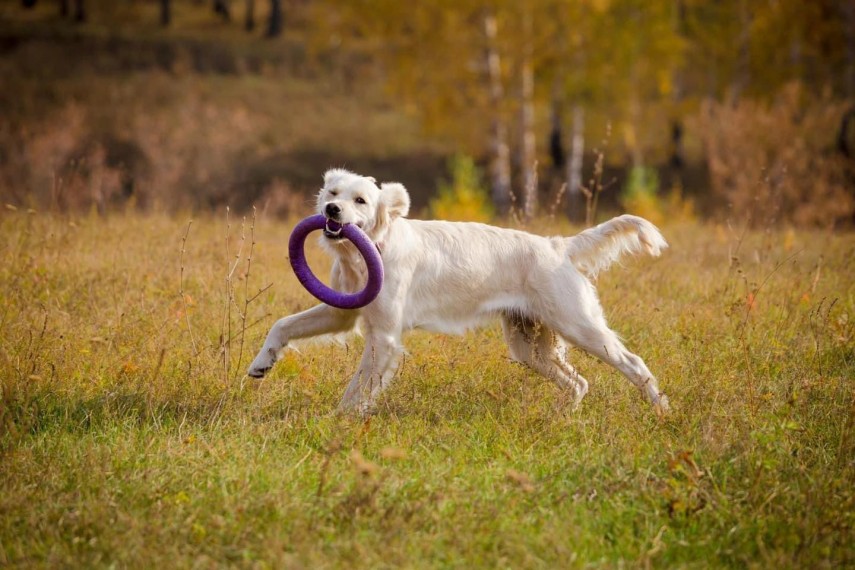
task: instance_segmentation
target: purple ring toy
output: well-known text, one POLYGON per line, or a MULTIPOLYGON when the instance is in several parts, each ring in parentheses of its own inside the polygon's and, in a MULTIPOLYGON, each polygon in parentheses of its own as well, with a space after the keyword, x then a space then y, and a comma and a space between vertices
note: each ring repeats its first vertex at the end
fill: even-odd
POLYGON ((384 275, 382 259, 376 246, 362 230, 353 224, 341 225, 320 215, 313 215, 299 222, 292 232, 289 241, 289 259, 295 274, 302 285, 315 297, 326 304, 340 309, 355 309, 363 307, 373 301, 381 291, 384 275), (309 233, 324 228, 340 233, 354 244, 365 260, 368 276, 368 282, 363 290, 354 294, 343 293, 326 286, 313 274, 306 261, 304 248, 305 240, 309 233))

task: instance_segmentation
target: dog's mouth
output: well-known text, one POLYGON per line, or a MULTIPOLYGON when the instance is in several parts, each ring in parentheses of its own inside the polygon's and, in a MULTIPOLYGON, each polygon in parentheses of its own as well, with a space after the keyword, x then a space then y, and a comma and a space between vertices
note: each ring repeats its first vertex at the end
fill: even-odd
POLYGON ((333 219, 327 218, 325 226, 323 232, 325 237, 331 240, 336 241, 340 240, 344 238, 343 229, 343 224, 333 219))
MULTIPOLYGON (((345 237, 343 233, 343 224, 333 219, 327 218, 323 232, 324 236, 328 239, 335 241, 340 241, 345 237)), ((362 229, 362 222, 357 222, 353 224, 362 229)))

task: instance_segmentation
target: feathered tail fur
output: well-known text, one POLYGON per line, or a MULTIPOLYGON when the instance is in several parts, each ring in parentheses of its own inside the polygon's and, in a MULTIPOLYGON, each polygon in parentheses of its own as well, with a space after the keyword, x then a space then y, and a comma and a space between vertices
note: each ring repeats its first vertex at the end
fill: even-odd
POLYGON ((660 255, 661 251, 669 246, 657 228, 650 222, 640 217, 629 215, 621 215, 567 239, 567 253, 575 266, 585 273, 593 277, 610 266, 624 255, 646 252, 655 257, 660 255))

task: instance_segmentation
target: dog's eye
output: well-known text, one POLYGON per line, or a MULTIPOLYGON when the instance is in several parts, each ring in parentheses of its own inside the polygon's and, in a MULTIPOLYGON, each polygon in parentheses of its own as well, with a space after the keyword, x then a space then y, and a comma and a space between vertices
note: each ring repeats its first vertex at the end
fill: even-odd
POLYGON ((354 201, 358 204, 364 204, 366 203, 365 199, 361 197, 357 197, 354 201))
POLYGON ((332 196, 337 196, 338 194, 338 192, 334 190, 332 190, 328 193, 332 196))

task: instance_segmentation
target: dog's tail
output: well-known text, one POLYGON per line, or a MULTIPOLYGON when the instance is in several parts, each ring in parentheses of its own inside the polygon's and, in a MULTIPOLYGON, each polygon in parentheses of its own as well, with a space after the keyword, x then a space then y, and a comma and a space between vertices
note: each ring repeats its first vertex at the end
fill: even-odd
POLYGON ((669 246, 657 228, 650 222, 640 217, 629 215, 622 215, 566 239, 567 253, 575 266, 588 275, 594 277, 601 271, 606 269, 626 254, 636 255, 645 251, 654 257, 659 256, 662 250, 669 246))

